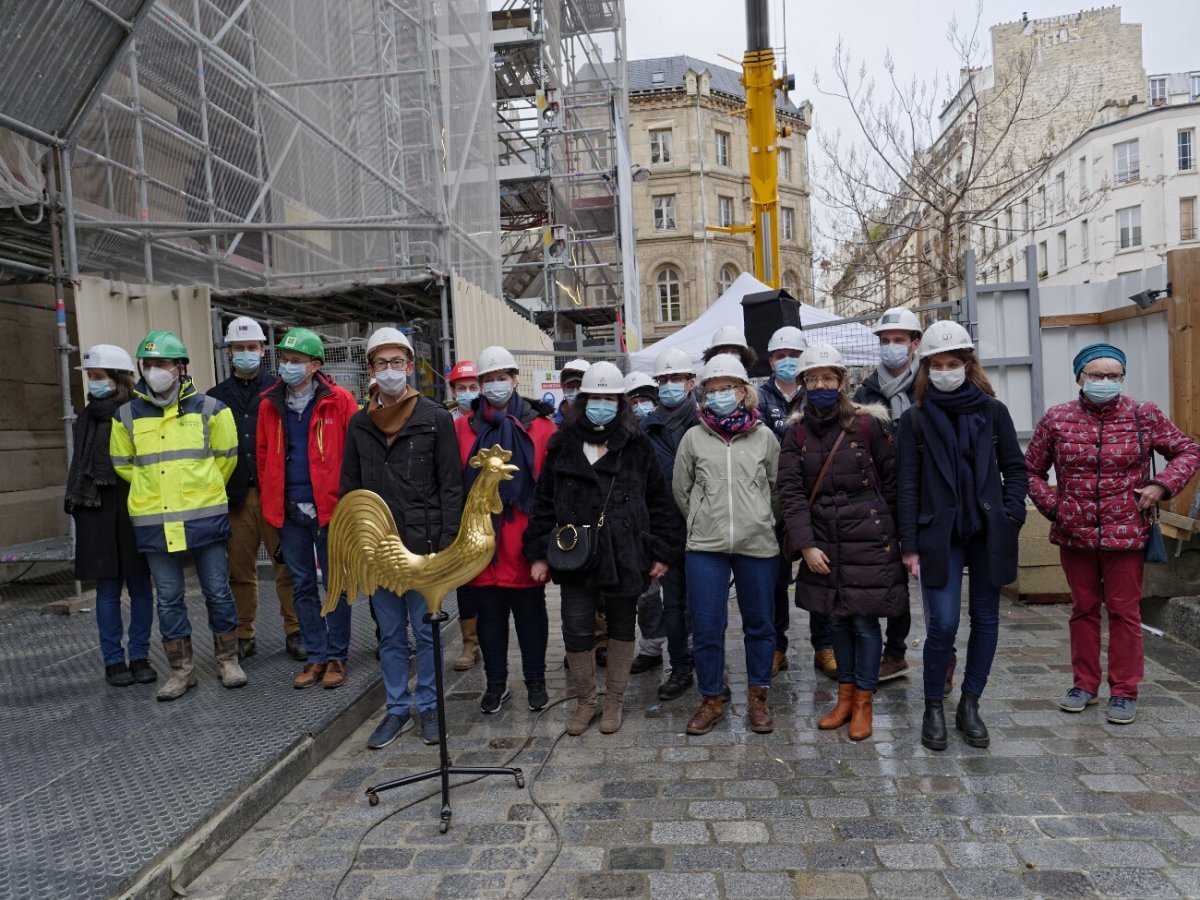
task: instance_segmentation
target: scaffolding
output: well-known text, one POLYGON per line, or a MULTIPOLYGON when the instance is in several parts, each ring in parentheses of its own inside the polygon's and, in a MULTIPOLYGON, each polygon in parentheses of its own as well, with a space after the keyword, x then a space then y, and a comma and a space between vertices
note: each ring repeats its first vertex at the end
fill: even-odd
POLYGON ((498 161, 499 165, 503 294, 510 305, 551 333, 560 349, 624 349, 627 296, 623 272, 633 255, 631 233, 624 248, 621 241, 620 205, 631 202, 629 189, 622 191, 618 146, 626 126, 628 109, 623 0, 493 0, 492 20, 495 63, 498 161))

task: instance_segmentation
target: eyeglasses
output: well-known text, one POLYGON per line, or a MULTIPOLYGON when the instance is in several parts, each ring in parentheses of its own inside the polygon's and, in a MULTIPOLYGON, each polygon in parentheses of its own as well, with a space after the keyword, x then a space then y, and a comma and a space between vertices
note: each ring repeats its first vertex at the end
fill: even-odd
POLYGON ((807 388, 832 387, 837 387, 841 381, 837 377, 832 375, 823 375, 819 376, 805 376, 804 383, 807 388))
POLYGON ((1124 373, 1106 373, 1082 372, 1085 379, 1093 383, 1106 382, 1122 383, 1125 377, 1124 373))
POLYGON ((408 361, 406 358, 381 359, 376 359, 371 366, 377 371, 383 371, 390 368, 395 371, 401 371, 407 369, 408 361))
POLYGON ((685 384, 689 380, 690 376, 681 374, 666 376, 659 376, 655 378, 655 382, 660 386, 664 386, 670 383, 679 384, 685 384))

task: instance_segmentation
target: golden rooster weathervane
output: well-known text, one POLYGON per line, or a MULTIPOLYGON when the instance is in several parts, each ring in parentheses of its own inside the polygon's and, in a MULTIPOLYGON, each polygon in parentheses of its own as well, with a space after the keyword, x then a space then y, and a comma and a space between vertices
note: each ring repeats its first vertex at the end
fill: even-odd
POLYGON ((351 490, 337 503, 329 524, 329 580, 322 616, 332 611, 344 591, 350 604, 361 594, 369 595, 382 586, 400 596, 410 589, 422 593, 430 613, 437 614, 447 593, 471 580, 488 566, 495 553, 495 534, 491 517, 503 511, 498 489, 501 481, 511 480, 518 467, 507 462, 513 454, 496 444, 489 449, 481 449, 469 460, 470 467, 480 469, 464 504, 459 532, 449 547, 442 551, 424 555, 411 552, 404 546, 390 511, 383 499, 371 490, 351 490))

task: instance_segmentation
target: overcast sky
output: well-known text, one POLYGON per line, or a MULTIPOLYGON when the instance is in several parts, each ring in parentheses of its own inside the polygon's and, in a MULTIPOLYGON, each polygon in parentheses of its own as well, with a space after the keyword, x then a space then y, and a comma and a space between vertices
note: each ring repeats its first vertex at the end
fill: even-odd
MULTIPOLYGON (((978 8, 973 0, 842 0, 769 0, 772 44, 780 51, 784 42, 781 10, 787 1, 786 36, 788 66, 797 78, 793 101, 811 100, 816 128, 834 130, 840 127, 847 137, 854 137, 853 127, 840 100, 821 96, 813 84, 814 71, 820 72, 824 84, 833 85, 831 61, 839 36, 855 58, 865 61, 871 73, 881 74, 884 55, 891 50, 899 74, 930 81, 958 69, 958 60, 946 39, 949 23, 955 15, 963 28, 975 24, 978 8)), ((745 47, 744 3, 739 0, 626 0, 628 51, 631 59, 684 54, 736 69, 719 54, 740 60, 745 47)), ((1200 70, 1200 0, 1125 0, 1121 5, 1123 22, 1142 24, 1143 62, 1148 74, 1200 70)), ((985 54, 990 46, 986 28, 997 23, 1016 20, 1026 11, 1031 19, 1070 14, 1089 7, 1076 0, 983 0, 980 32, 985 54)), ((816 142, 809 140, 811 164, 818 165, 816 142)))

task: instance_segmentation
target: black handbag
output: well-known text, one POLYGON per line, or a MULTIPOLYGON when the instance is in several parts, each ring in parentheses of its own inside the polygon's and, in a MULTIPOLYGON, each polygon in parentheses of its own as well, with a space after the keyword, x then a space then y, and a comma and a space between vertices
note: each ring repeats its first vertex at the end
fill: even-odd
POLYGON ((605 513, 617 476, 614 474, 596 525, 562 524, 556 525, 552 532, 547 554, 547 563, 552 570, 561 573, 580 574, 594 571, 599 561, 600 533, 605 521, 605 513))
MULTIPOLYGON (((1151 523, 1146 544, 1144 550, 1144 561, 1148 564, 1167 564, 1168 560, 1164 541, 1159 520, 1158 509, 1156 508, 1150 513, 1151 523)), ((1135 409, 1135 422, 1138 434, 1139 450, 1144 453, 1140 420, 1135 409)), ((1151 482, 1157 477, 1157 469, 1153 453, 1153 448, 1150 450, 1151 482)))

